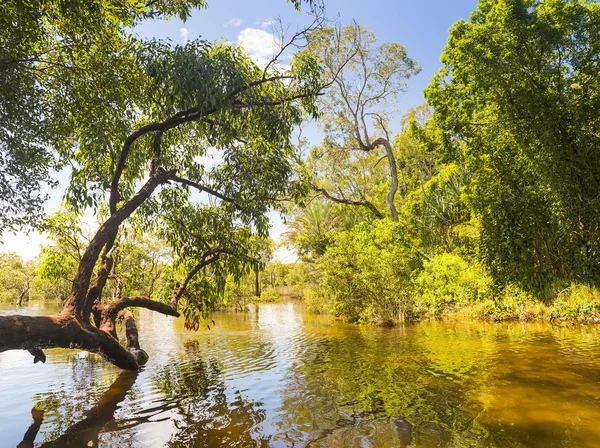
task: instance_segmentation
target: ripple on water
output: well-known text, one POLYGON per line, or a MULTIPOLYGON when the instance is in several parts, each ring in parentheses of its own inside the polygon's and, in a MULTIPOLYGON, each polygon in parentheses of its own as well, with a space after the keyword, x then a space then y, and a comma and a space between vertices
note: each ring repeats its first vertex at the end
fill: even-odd
POLYGON ((600 440, 600 391, 600 350, 596 327, 570 328, 518 324, 426 323, 404 328, 386 329, 339 324, 325 318, 305 315, 300 306, 265 304, 250 314, 220 313, 215 316, 216 325, 193 334, 183 330, 181 321, 140 311, 140 340, 147 342, 151 360, 144 370, 132 376, 109 366, 96 357, 57 350, 48 352, 48 364, 32 366, 30 357, 20 353, 0 353, 0 429, 2 446, 17 446, 32 421, 31 407, 44 410, 44 419, 36 442, 54 440, 81 426, 103 446, 169 446, 174 447, 211 446, 373 446, 488 446, 492 447, 563 446, 592 447, 600 440))

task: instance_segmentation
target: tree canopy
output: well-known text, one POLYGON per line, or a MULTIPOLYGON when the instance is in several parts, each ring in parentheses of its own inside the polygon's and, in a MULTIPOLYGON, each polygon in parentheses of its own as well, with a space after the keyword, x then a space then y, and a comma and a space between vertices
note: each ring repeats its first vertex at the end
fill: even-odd
POLYGON ((600 85, 598 59, 600 48, 600 6, 597 2, 556 0, 546 1, 503 0, 481 2, 469 21, 459 21, 451 28, 448 43, 442 54, 443 67, 425 93, 434 110, 433 120, 443 131, 443 149, 455 159, 469 167, 473 180, 470 186, 470 202, 481 223, 481 255, 494 277, 501 281, 514 281, 528 288, 539 289, 556 279, 596 282, 600 271, 598 220, 600 122, 598 116, 600 85))
MULTIPOLYGON (((51 123, 52 132, 46 141, 26 143, 70 162, 72 176, 64 199, 75 213, 91 207, 101 218, 101 225, 78 254, 71 290, 60 315, 27 325, 34 333, 17 335, 13 330, 26 316, 0 317, 0 350, 27 348, 37 360, 44 359, 41 349, 58 346, 76 346, 99 353, 120 367, 135 368, 146 360, 139 346, 134 318, 127 307, 140 306, 171 315, 179 315, 178 302, 193 328, 211 303, 223 296, 226 276, 238 278, 261 261, 256 261, 253 235, 265 238, 268 229, 267 210, 279 207, 280 198, 297 199, 306 194, 306 185, 294 164, 295 149, 291 143, 292 130, 306 115, 316 115, 315 101, 324 86, 317 58, 306 54, 294 55, 286 69, 276 64, 284 50, 304 37, 322 22, 317 8, 311 27, 292 36, 290 42, 282 42, 281 52, 261 68, 236 45, 195 40, 179 46, 157 40, 139 41, 127 33, 127 27, 146 17, 187 16, 193 7, 204 6, 203 2, 166 2, 139 8, 132 2, 119 9, 109 2, 97 2, 100 14, 86 19, 84 12, 55 10, 33 4, 32 11, 50 21, 47 39, 56 37, 64 59, 57 65, 70 73, 64 78, 54 71, 53 48, 46 49, 41 62, 27 61, 25 69, 51 66, 33 85, 31 100, 36 107, 49 107, 48 112, 41 115, 51 123), (103 292, 108 280, 118 275, 119 232, 126 224, 142 231, 153 231, 170 244, 176 258, 172 292, 160 302, 149 297, 123 297, 124 288, 119 287, 113 301, 103 299, 103 292), (118 316, 127 322, 129 351, 118 344, 114 327, 118 316), (201 163, 208 150, 220 151, 223 161, 213 166, 201 163), (61 24, 71 14, 82 13, 81 23, 61 24)), ((18 26, 31 26, 18 3, 14 5, 12 21, 18 26)), ((30 209, 14 211, 12 225, 32 217, 30 209)), ((18 151, 18 145, 10 143, 6 151, 18 151)), ((39 184, 32 183, 27 191, 35 191, 39 184)))

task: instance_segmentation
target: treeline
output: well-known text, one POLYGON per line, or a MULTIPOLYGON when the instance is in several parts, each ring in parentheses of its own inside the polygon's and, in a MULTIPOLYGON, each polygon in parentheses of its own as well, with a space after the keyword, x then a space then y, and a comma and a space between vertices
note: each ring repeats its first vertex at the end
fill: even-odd
MULTIPOLYGON (((80 214, 64 208, 45 218, 41 227, 49 239, 48 243, 42 246, 39 255, 34 260, 25 260, 15 252, 0 252, 0 303, 23 305, 30 301, 37 301, 56 306, 61 305, 67 298, 71 290, 73 280, 85 249, 89 243, 90 233, 80 214)), ((185 276, 184 267, 179 264, 172 250, 160 236, 126 227, 116 242, 112 255, 114 260, 104 293, 112 300, 122 296, 150 298, 166 302, 177 283, 176 279, 185 276)), ((206 304, 207 312, 229 307, 238 311, 247 311, 249 303, 277 301, 282 296, 296 298, 302 295, 297 285, 306 284, 303 264, 286 264, 274 259, 275 242, 268 238, 253 238, 252 268, 238 278, 230 275, 225 278, 225 283, 220 299, 206 304)))
POLYGON ((419 70, 400 44, 380 43, 361 25, 327 30, 314 37, 306 50, 318 55, 328 70, 341 73, 322 100, 324 142, 310 150, 305 167, 313 174, 314 197, 303 207, 293 209, 288 239, 312 274, 304 286, 304 296, 311 309, 325 311, 352 321, 387 322, 457 313, 497 320, 522 318, 593 319, 600 317, 600 199, 600 3, 580 0, 554 0, 542 1, 505 0, 481 2, 468 21, 454 23, 441 57, 442 66, 425 91, 426 104, 403 115, 399 132, 392 134, 406 80, 419 70), (356 55, 349 64, 341 65, 342 55, 354 51, 356 55))

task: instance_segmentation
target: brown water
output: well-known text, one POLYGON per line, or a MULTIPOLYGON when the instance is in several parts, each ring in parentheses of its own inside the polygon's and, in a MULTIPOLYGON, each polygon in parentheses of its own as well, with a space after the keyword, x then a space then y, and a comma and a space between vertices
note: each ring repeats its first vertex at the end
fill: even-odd
MULTIPOLYGON (((249 313, 219 313, 213 317, 217 324, 193 334, 183 329, 183 322, 142 310, 139 315, 140 339, 151 360, 140 373, 122 372, 92 355, 72 350, 47 350, 47 364, 34 366, 27 352, 0 353, 0 447, 14 447, 41 424, 34 446, 187 447, 600 447, 600 352, 599 329, 592 327, 559 328, 536 324, 426 323, 400 328, 361 327, 337 323, 304 312, 302 306, 289 303, 261 305, 249 313)), ((18 312, 50 314, 53 310, 31 307, 18 312)), ((14 308, 3 307, 0 313, 15 312, 14 308)))

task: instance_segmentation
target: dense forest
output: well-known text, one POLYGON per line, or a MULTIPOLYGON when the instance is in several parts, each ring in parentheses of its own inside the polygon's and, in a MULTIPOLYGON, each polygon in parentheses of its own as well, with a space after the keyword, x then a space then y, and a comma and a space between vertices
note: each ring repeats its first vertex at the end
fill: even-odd
POLYGON ((143 307, 169 315, 185 315, 187 328, 195 328, 215 310, 226 305, 244 311, 250 301, 273 301, 284 295, 305 301, 310 310, 355 322, 384 324, 451 315, 489 319, 600 319, 600 77, 600 4, 584 0, 482 0, 469 18, 451 26, 439 69, 424 92, 426 103, 401 115, 403 93, 420 68, 408 49, 396 42, 379 42, 366 25, 332 25, 319 2, 291 2, 312 17, 306 28, 281 38, 280 52, 261 67, 234 44, 191 40, 183 45, 137 39, 129 29, 146 19, 187 18, 194 8, 206 8, 204 1, 157 1, 145 6, 133 1, 94 0, 63 9, 59 1, 39 5, 10 1, 2 7, 1 103, 0 224, 5 231, 40 230, 50 238, 35 261, 25 261, 12 252, 0 254, 0 300, 20 304, 28 300, 50 300, 64 305, 63 311, 50 318, 0 317, 0 350, 26 349, 43 361, 42 348, 77 346, 100 354, 121 367, 134 368, 143 361, 131 307, 143 307), (270 209, 285 215, 288 228, 281 243, 297 251, 298 261, 285 264, 275 258, 276 244, 268 237, 270 209), (70 166, 70 178, 61 210, 44 217, 45 186, 53 184, 52 172, 70 166), (210 168, 197 162, 212 148, 222 152, 224 161, 210 168), (316 123, 323 139, 317 144, 302 138, 301 128, 316 123), (127 350, 117 343, 116 321, 127 323, 127 350), (15 335, 15 327, 38 328, 30 334, 15 335), (91 213, 95 224, 85 223, 91 213))

